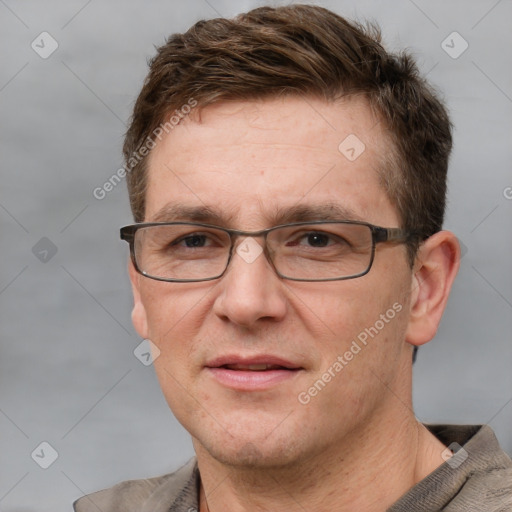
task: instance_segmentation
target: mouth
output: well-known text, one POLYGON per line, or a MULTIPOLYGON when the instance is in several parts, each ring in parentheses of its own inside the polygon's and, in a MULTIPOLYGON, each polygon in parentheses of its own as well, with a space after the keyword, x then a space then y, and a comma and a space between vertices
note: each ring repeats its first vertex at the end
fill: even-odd
POLYGON ((221 368, 238 371, 259 371, 257 372, 272 370, 295 370, 298 368, 292 368, 274 364, 260 363, 262 364, 226 364, 219 367, 221 368))
POLYGON ((256 358, 245 359, 237 356, 229 356, 218 358, 208 363, 205 368, 214 379, 223 386, 240 391, 254 391, 267 389, 282 383, 287 380, 293 379, 303 368, 299 365, 283 359, 272 356, 260 356, 256 358))

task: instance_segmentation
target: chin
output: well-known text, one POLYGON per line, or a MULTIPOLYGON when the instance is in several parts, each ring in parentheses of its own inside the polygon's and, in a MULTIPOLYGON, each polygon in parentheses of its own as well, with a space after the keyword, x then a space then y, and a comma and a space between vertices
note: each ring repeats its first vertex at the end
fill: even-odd
POLYGON ((238 422, 234 428, 228 427, 224 428, 217 424, 210 424, 207 432, 205 428, 197 428, 198 423, 190 429, 184 425, 193 437, 196 451, 206 452, 217 461, 225 465, 240 469, 260 469, 283 468, 294 464, 308 456, 308 447, 307 439, 304 438, 304 430, 301 431, 288 423, 287 429, 276 427, 281 422, 283 427, 286 422, 281 419, 272 423, 272 428, 264 426, 255 419, 249 424, 245 422, 238 422))
POLYGON ((234 442, 232 441, 229 446, 225 442, 219 443, 212 442, 202 444, 202 448, 208 451, 209 455, 221 463, 228 466, 239 469, 272 469, 283 468, 296 463, 304 455, 296 452, 292 447, 271 445, 268 442, 263 444, 259 442, 247 441, 240 439, 234 442))

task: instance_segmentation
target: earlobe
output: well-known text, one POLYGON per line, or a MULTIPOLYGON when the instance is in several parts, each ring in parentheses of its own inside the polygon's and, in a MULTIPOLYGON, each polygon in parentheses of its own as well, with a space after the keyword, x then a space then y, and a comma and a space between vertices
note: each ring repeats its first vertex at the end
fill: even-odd
POLYGON ((424 344, 431 340, 435 335, 445 308, 451 288, 459 267, 460 259, 460 246, 454 234, 448 231, 440 231, 429 238, 423 243, 418 252, 411 284, 411 294, 409 322, 406 334, 406 341, 411 344, 417 346, 424 344))
POLYGON ((140 336, 145 339, 149 338, 148 324, 146 311, 141 299, 140 286, 139 282, 140 280, 140 276, 135 269, 132 262, 130 260, 128 269, 133 292, 134 304, 131 316, 134 327, 139 335, 140 336))

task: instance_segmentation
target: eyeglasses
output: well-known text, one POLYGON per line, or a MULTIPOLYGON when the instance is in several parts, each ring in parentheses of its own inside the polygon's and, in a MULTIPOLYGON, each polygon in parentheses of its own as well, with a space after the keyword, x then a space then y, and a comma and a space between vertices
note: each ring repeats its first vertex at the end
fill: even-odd
MULTIPOLYGON (((121 238, 129 243, 132 262, 137 271, 148 278, 169 282, 193 282, 213 280, 223 277, 233 256, 235 243, 238 237, 263 237, 264 245, 257 247, 254 242, 246 245, 247 250, 258 256, 262 251, 280 278, 298 281, 331 281, 357 278, 368 273, 374 260, 376 244, 385 242, 406 243, 412 238, 412 234, 398 228, 382 228, 368 223, 355 221, 315 221, 287 224, 253 232, 229 229, 207 224, 188 222, 142 223, 126 226, 120 229, 121 238)), ((243 257, 239 247, 235 252, 243 257)))

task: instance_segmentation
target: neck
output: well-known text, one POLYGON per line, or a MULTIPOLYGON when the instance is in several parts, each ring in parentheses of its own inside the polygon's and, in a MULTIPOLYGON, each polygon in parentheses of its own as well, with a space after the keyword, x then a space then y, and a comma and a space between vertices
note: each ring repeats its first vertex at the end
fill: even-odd
POLYGON ((202 482, 202 497, 201 512, 227 510, 231 512, 268 512, 279 510, 294 512, 313 510, 320 512, 364 510, 368 512, 377 512, 388 508, 410 488, 424 478, 443 462, 440 454, 445 447, 410 414, 397 425, 397 421, 387 427, 381 422, 377 422, 378 429, 370 427, 326 451, 308 459, 296 463, 291 467, 267 468, 251 468, 229 467, 213 459, 200 446, 196 446, 198 461, 202 482))

